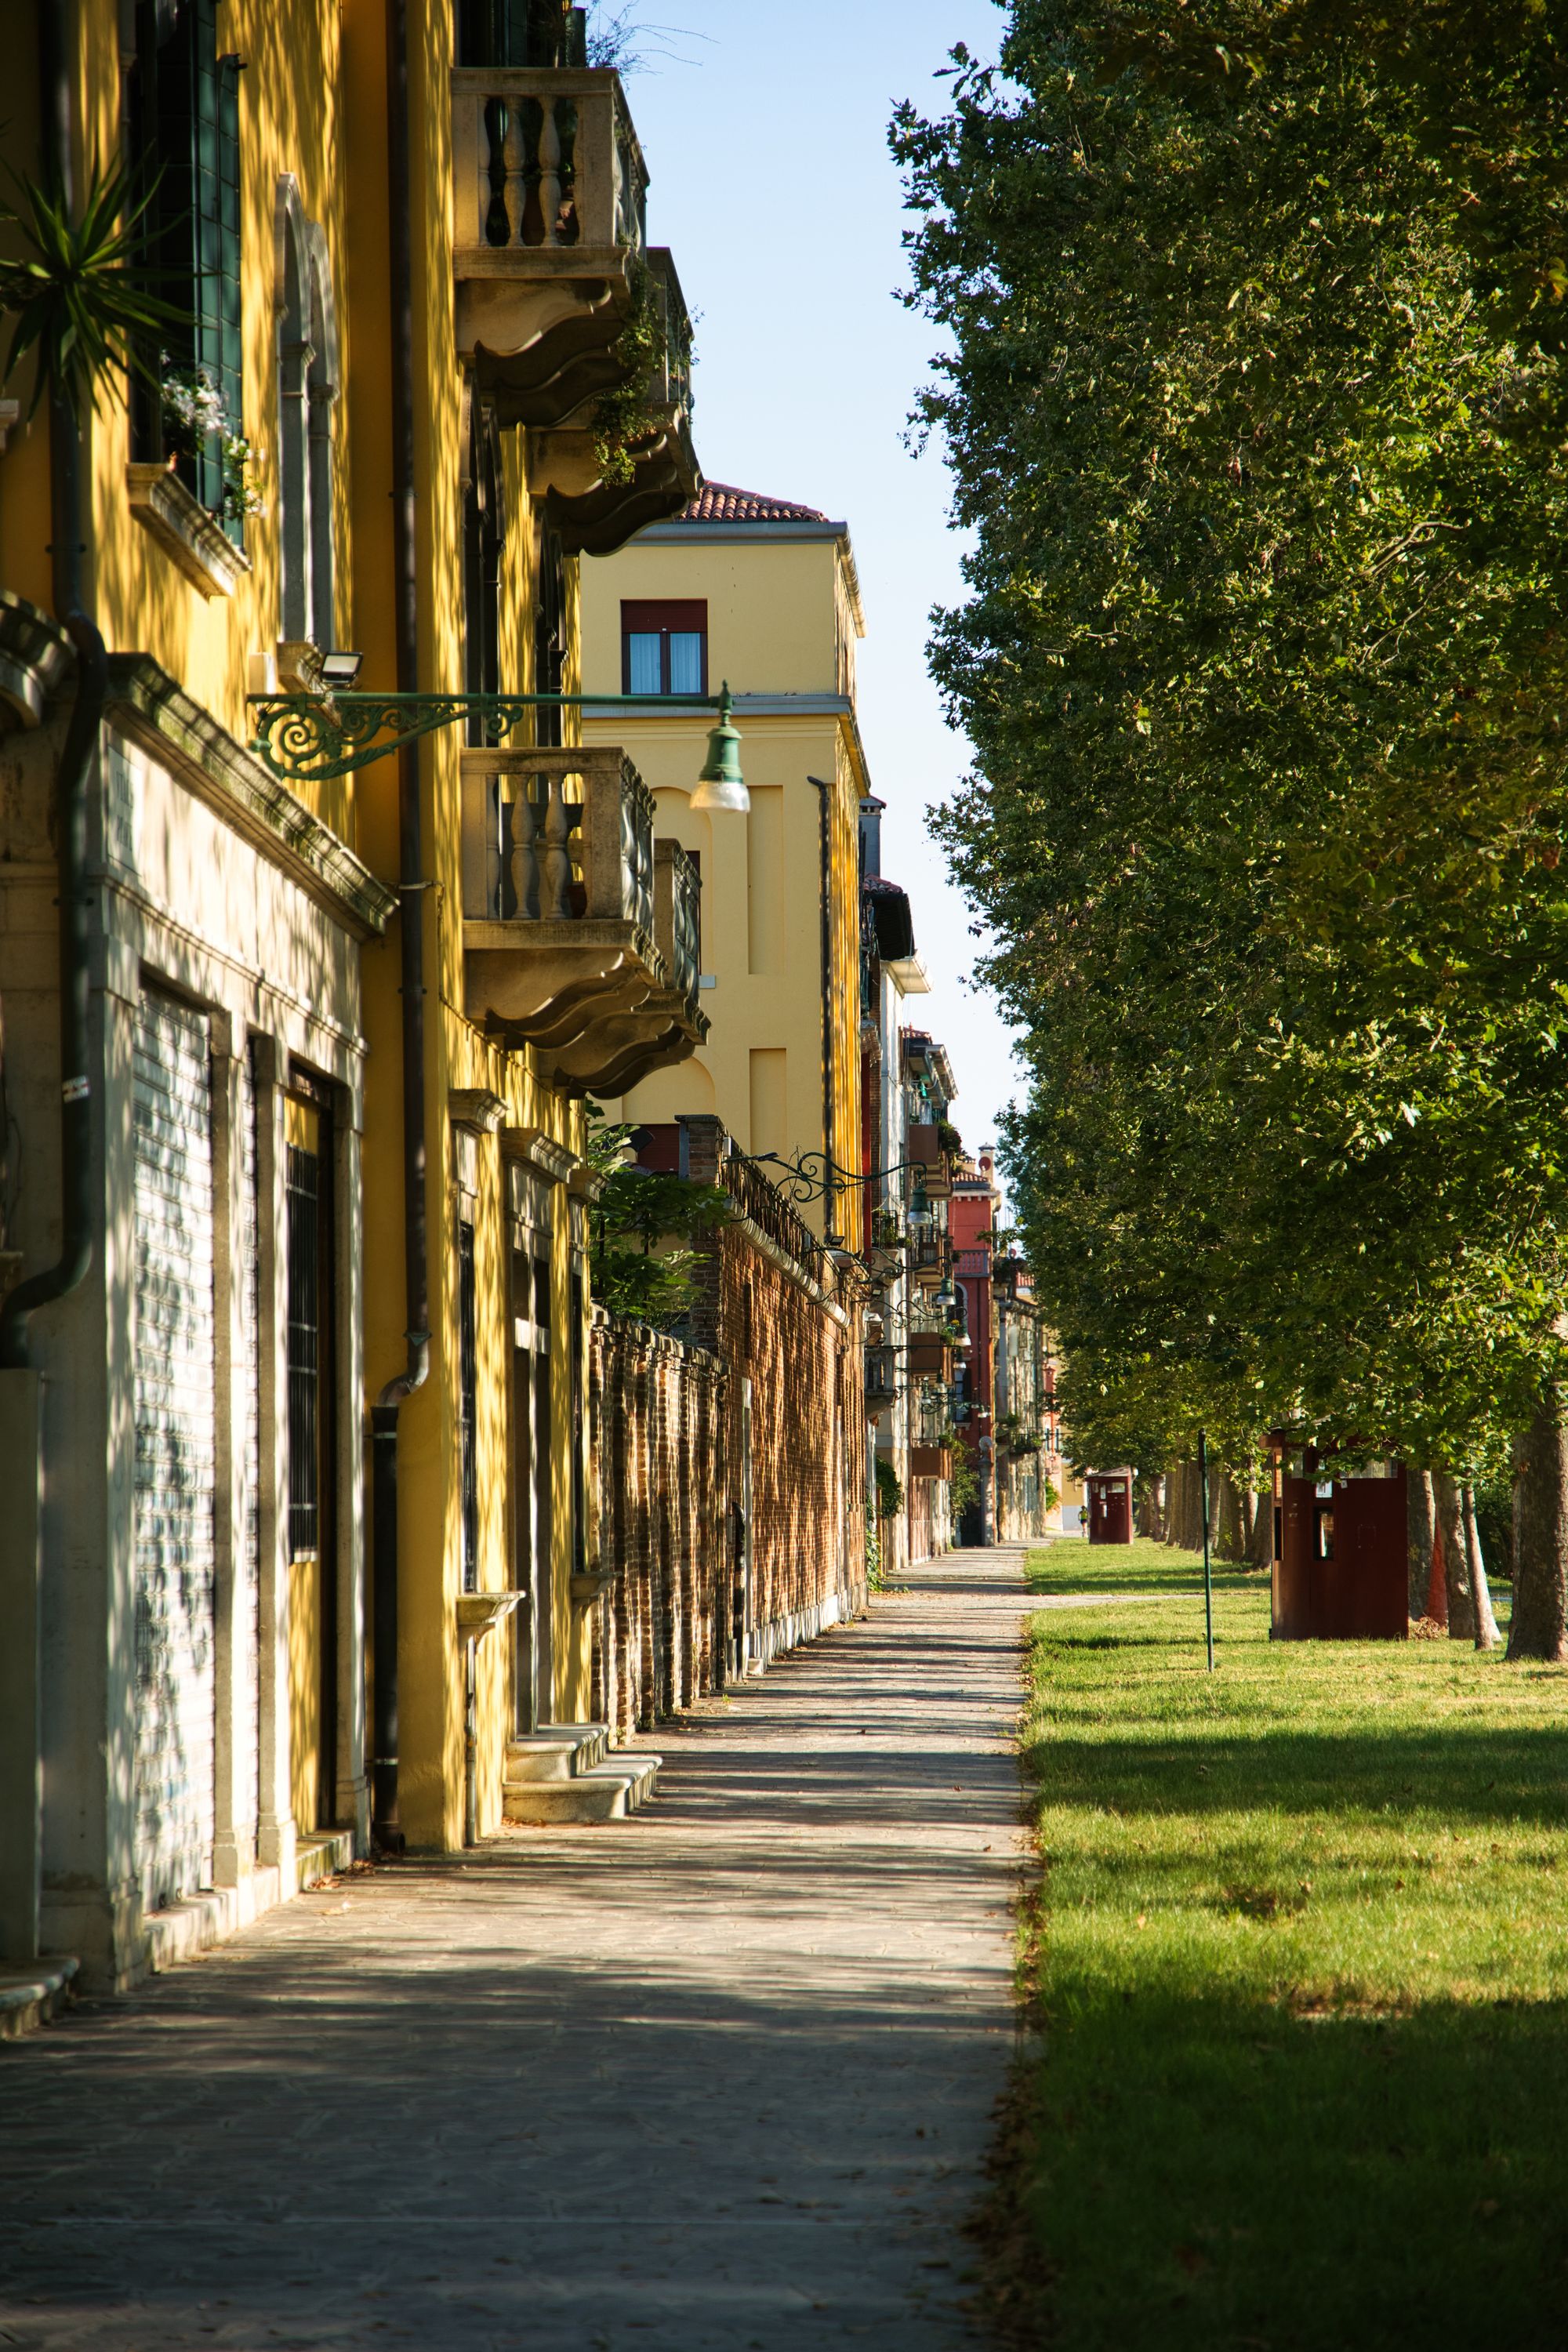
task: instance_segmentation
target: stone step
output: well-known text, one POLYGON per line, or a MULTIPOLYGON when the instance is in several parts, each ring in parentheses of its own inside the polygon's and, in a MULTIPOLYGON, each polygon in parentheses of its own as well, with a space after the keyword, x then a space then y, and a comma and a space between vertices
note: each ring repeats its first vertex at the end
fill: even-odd
POLYGON ((608 1727, 595 1724, 577 1724, 549 1727, 535 1734, 508 1742, 504 1779, 508 1784, 563 1781, 605 1761, 608 1749, 608 1727))
POLYGON ((653 1754, 618 1752, 611 1761, 598 1763, 567 1780, 512 1781, 510 1778, 503 1787, 503 1810, 506 1820, 521 1823, 603 1822, 626 1818, 653 1794, 660 1759, 653 1754))
POLYGON ((0 2040, 18 2039, 63 2012, 72 1998, 72 1980, 78 1973, 79 1961, 73 1955, 42 1958, 29 1968, 0 1970, 0 2040))

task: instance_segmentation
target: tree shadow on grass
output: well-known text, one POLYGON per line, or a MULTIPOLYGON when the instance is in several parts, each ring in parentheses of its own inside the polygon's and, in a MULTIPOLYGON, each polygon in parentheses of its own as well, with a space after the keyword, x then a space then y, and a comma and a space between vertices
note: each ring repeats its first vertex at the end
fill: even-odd
MULTIPOLYGON (((1030 1558, 1026 1572, 1030 1591, 1046 1597, 1091 1592, 1118 1593, 1203 1594, 1202 1554, 1167 1553, 1156 1559, 1118 1558, 1112 1548, 1085 1546, 1071 1551, 1063 1545, 1030 1558)), ((1215 1561, 1210 1566, 1215 1592, 1268 1594, 1268 1572, 1215 1561)))
POLYGON ((1562 1962, 1568 1811, 1560 1669, 1519 1669, 1457 1645, 1268 1644, 1257 1612, 1231 1605, 1223 1621, 1222 1673, 1208 1678, 1184 1612, 1105 1617, 1092 1633, 1062 1616, 1035 1625, 1036 1706, 1025 1753, 1047 1868, 1031 1926, 1039 2033, 1021 2063, 987 2235, 1006 2251, 996 2309, 1022 2315, 1006 2341, 1073 2352, 1382 2352, 1382 2347, 1542 2347, 1568 2344, 1568 2173, 1559 2153, 1568 2077, 1568 2011, 1562 1962))
POLYGON ((1373 2347, 1547 2347, 1565 2341, 1563 2308, 1568 2263, 1568 2175, 1563 2164, 1561 2119, 1568 2101, 1568 2009, 1559 2000, 1482 2008, 1444 2000, 1385 2015, 1327 2006, 1302 2014, 1254 1998, 1182 1998, 1111 1989, 1102 1979, 1052 1982, 1032 2094, 1036 2157, 1023 2195, 1048 2268, 1052 2340, 1064 2352, 1373 2352, 1373 2347))
POLYGON ((1053 1808, 1083 1805, 1129 1815, 1167 1816, 1174 1812, 1381 1816, 1395 1831, 1403 1815, 1417 1820, 1434 1815, 1471 1824, 1531 1823, 1555 1829, 1568 1828, 1568 1748, 1560 1727, 1447 1723, 1436 1727, 1347 1731, 1268 1729, 1116 1738, 1088 1724, 1078 1733, 1069 1722, 1054 1724, 1049 1740, 1026 1747, 1026 1759, 1053 1808))

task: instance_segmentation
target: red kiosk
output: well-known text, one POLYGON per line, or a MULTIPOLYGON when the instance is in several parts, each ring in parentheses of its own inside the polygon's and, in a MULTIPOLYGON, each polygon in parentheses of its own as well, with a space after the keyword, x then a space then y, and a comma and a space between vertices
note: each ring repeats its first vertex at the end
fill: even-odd
POLYGON ((1133 1471, 1127 1467, 1106 1471, 1088 1471, 1085 1482, 1089 1510, 1089 1538, 1091 1544, 1131 1544, 1133 1539, 1132 1502, 1133 1471))
POLYGON ((1277 1433, 1272 1441, 1274 1516, 1271 1639, 1405 1639, 1409 1633, 1405 1470, 1394 1461, 1330 1458, 1331 1468, 1320 1471, 1320 1449, 1296 1445, 1277 1433))

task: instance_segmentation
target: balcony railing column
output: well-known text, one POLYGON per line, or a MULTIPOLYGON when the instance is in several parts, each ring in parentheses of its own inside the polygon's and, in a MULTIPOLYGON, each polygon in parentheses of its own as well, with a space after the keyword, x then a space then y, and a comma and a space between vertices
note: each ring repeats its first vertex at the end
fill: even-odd
POLYGON ((483 116, 487 152, 486 170, 490 192, 489 205, 485 215, 485 238, 491 247, 503 247, 511 242, 511 216, 507 199, 510 173, 508 150, 512 114, 502 99, 492 97, 484 104, 483 116))
POLYGON ((564 801, 563 776, 555 772, 548 778, 541 855, 543 913, 545 920, 563 920, 571 918, 570 890, 572 882, 571 832, 579 814, 564 801))
POLYGON ((563 235, 563 183, 562 173, 563 146, 557 118, 557 101, 548 96, 541 100, 542 116, 538 152, 539 195, 545 244, 558 245, 565 241, 563 235))
POLYGON ((668 971, 670 984, 695 1012, 699 993, 700 941, 700 906, 701 882, 692 861, 679 843, 667 838, 655 843, 655 937, 668 971))
POLYGON ((513 902, 520 917, 538 920, 540 913, 539 866, 537 853, 537 814, 535 805, 526 788, 526 779, 518 779, 521 786, 510 803, 510 824, 511 846, 510 868, 513 902))

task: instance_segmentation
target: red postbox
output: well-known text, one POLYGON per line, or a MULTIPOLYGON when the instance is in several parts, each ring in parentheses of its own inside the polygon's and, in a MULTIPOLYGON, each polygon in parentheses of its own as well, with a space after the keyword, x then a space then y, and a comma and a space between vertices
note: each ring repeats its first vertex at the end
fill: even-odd
POLYGON ((1130 1468, 1118 1468, 1110 1471, 1088 1471, 1085 1481, 1089 1509, 1089 1538, 1091 1543, 1129 1545, 1133 1539, 1132 1507, 1133 1471, 1130 1468))
POLYGON ((1330 1456, 1277 1437, 1272 1443, 1274 1540, 1271 1633, 1273 1639, 1405 1639, 1408 1633, 1406 1476, 1403 1465, 1389 1460, 1330 1456))

